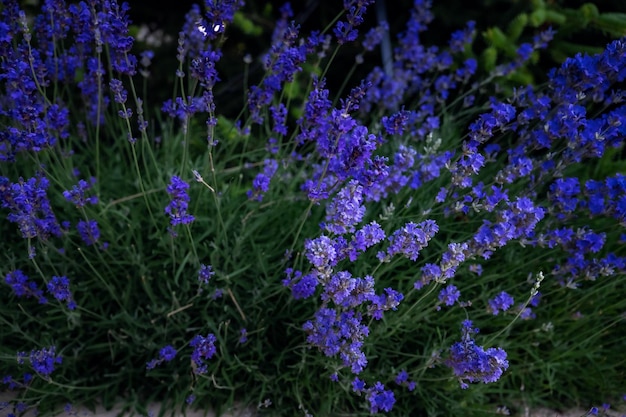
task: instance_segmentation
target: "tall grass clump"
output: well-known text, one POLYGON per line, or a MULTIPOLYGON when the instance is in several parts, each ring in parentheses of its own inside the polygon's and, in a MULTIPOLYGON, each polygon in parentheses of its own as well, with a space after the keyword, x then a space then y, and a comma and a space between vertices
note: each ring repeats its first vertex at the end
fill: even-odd
POLYGON ((214 93, 222 78, 221 61, 231 25, 244 3, 239 0, 208 1, 190 10, 179 36, 172 97, 163 103, 150 102, 149 73, 160 70, 150 51, 135 50, 129 31, 128 6, 112 0, 70 3, 46 0, 37 16, 28 16, 14 0, 3 0, 0 25, 0 210, 1 216, 0 366, 1 388, 18 394, 2 411, 16 415, 36 408, 44 416, 78 405, 111 404, 122 399, 129 410, 144 414, 151 400, 165 401, 162 413, 193 407, 226 410, 235 403, 257 406, 261 415, 389 415, 476 416, 506 413, 521 404, 560 406, 619 400, 626 390, 625 327, 626 298, 626 165, 624 161, 626 40, 615 40, 598 55, 576 55, 549 72, 546 86, 518 86, 510 97, 500 94, 499 82, 548 45, 553 33, 549 28, 520 46, 515 59, 486 73, 478 71, 471 44, 477 30, 472 22, 451 35, 449 44, 440 47, 423 44, 432 15, 429 0, 416 0, 385 64, 377 67, 375 51, 387 31, 385 21, 371 28, 364 24, 372 0, 345 0, 343 12, 325 29, 305 34, 293 21, 290 6, 282 7, 266 54, 241 58, 242 74, 259 58, 265 73, 243 90, 245 105, 238 115, 222 114, 214 93), (354 68, 335 70, 334 60, 353 53, 354 68))

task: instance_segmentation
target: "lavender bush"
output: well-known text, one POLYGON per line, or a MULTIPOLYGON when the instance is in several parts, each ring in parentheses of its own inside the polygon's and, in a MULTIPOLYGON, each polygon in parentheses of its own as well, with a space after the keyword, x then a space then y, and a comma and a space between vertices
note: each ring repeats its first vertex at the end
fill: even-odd
POLYGON ((405 29, 398 34, 390 62, 374 67, 363 80, 348 76, 339 92, 327 88, 327 79, 347 76, 333 72, 335 57, 355 51, 355 67, 378 57, 375 51, 388 29, 385 21, 372 28, 363 24, 372 0, 345 0, 344 10, 326 30, 306 33, 293 21, 290 5, 282 6, 267 54, 241 60, 244 72, 255 58, 262 61, 265 76, 245 91, 246 106, 236 119, 221 114, 213 92, 221 80, 222 46, 244 3, 238 0, 208 1, 191 9, 179 34, 173 98, 163 103, 150 103, 148 90, 139 87, 154 70, 151 51, 138 49, 129 33, 128 5, 109 0, 72 3, 48 0, 32 19, 12 0, 3 0, 0 25, 0 92, 0 201, 4 288, 0 296, 2 388, 18 392, 18 400, 1 406, 11 416, 35 408, 44 414, 62 411, 66 402, 110 405, 121 395, 135 412, 144 413, 149 400, 165 399, 166 412, 192 406, 225 409, 240 400, 269 415, 470 415, 505 414, 519 403, 552 404, 616 400, 626 391, 624 357, 626 182, 624 161, 626 40, 615 40, 599 56, 577 55, 549 73, 544 87, 520 86, 508 97, 499 94, 498 83, 547 46, 553 34, 549 28, 518 48, 517 57, 486 74, 479 72, 471 45, 477 29, 472 21, 452 34, 446 47, 428 46, 422 40, 433 17, 429 0, 415 0, 405 29))

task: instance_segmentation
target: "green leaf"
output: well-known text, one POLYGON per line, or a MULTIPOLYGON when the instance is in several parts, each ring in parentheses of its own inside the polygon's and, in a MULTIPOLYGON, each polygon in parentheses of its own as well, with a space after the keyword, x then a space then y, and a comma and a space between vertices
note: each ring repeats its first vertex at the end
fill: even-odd
POLYGON ((494 69, 497 61, 498 53, 497 49, 493 47, 488 47, 482 52, 481 57, 481 62, 486 71, 490 71, 494 69))
POLYGON ((527 13, 521 13, 514 18, 509 24, 507 30, 508 38, 515 42, 520 36, 527 25, 529 19, 527 13))
POLYGON ((534 27, 538 27, 545 23, 546 19, 546 10, 544 9, 538 9, 534 11, 533 12, 529 18, 529 23, 534 27))
POLYGON ((242 12, 239 11, 235 13, 233 20, 233 25, 238 28, 247 35, 254 36, 260 36, 263 32, 262 27, 257 25, 251 20, 246 17, 242 12))
POLYGON ((621 37, 626 35, 626 13, 616 13, 604 13, 599 16, 592 21, 592 25, 593 27, 611 35, 615 37, 621 37))
POLYGON ((545 18, 547 22, 552 23, 559 25, 566 23, 567 19, 567 17, 561 13, 558 12, 553 10, 546 10, 545 17, 545 18))

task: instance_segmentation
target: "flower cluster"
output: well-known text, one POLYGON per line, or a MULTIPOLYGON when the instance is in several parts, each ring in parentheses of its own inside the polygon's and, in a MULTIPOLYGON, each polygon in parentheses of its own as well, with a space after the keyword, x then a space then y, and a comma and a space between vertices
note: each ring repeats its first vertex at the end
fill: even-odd
POLYGON ((252 190, 248 190, 247 194, 248 198, 258 201, 262 201, 264 193, 268 191, 270 182, 278 168, 278 162, 273 159, 266 159, 264 162, 264 167, 263 171, 258 174, 253 181, 252 186, 253 186, 252 190))
POLYGON ((427 220, 419 224, 408 222, 405 226, 397 230, 388 239, 390 243, 386 253, 379 251, 378 258, 382 261, 388 261, 395 255, 400 253, 412 261, 416 261, 421 250, 427 246, 429 242, 439 230, 437 224, 432 220, 427 220))
POLYGON ((405 386, 408 390, 409 391, 413 391, 416 387, 416 382, 411 380, 409 380, 409 375, 406 370, 401 370, 397 375, 394 380, 396 384, 403 386, 405 386))
POLYGON ((202 284, 208 284, 211 277, 215 275, 215 273, 211 265, 206 265, 202 264, 198 273, 198 281, 202 284))
POLYGON ((25 180, 21 177, 17 183, 11 183, 8 178, 0 176, 0 206, 10 210, 7 220, 17 224, 21 232, 23 237, 29 239, 37 237, 43 240, 47 240, 51 236, 61 236, 61 230, 54 214, 49 200, 47 194, 47 190, 49 186, 49 180, 45 177, 42 175, 25 180))
POLYGON ((86 194, 87 191, 92 188, 96 181, 96 177, 91 177, 89 182, 83 180, 79 180, 78 184, 73 186, 71 190, 63 191, 63 195, 66 200, 74 204, 77 208, 81 208, 88 204, 94 205, 98 204, 99 199, 96 195, 88 196, 86 194))
POLYGON ((18 269, 6 274, 5 281, 12 289, 16 296, 29 298, 32 297, 37 298, 40 304, 44 304, 47 303, 47 299, 43 295, 43 291, 38 288, 37 284, 29 279, 22 271, 18 269))
POLYGON ((146 369, 151 370, 155 368, 164 362, 168 362, 172 361, 175 357, 177 353, 176 349, 169 345, 167 345, 159 350, 159 355, 158 359, 153 359, 146 364, 146 369))
POLYGON ((77 225, 77 229, 81 238, 85 244, 89 246, 95 244, 99 240, 100 236, 100 231, 96 220, 91 219, 86 221, 80 220, 77 225))
POLYGON ((64 276, 53 276, 47 286, 48 291, 59 301, 66 302, 67 306, 70 310, 74 310, 76 308, 76 304, 73 299, 72 294, 69 288, 70 282, 68 278, 64 276))
POLYGON ((352 372, 356 374, 360 373, 367 364, 367 360, 362 350, 364 338, 369 334, 369 328, 364 324, 362 315, 351 310, 340 312, 335 309, 327 308, 323 308, 317 311, 314 321, 309 321, 304 324, 303 328, 308 335, 307 341, 322 350, 326 356, 339 356, 345 366, 349 366, 352 372))
POLYGON ((467 382, 479 382, 488 383, 497 381, 509 365, 506 352, 500 348, 489 348, 485 350, 482 346, 477 345, 472 335, 478 333, 478 329, 473 327, 472 321, 466 320, 462 326, 462 340, 454 344, 450 349, 450 356, 444 363, 451 368, 458 379, 462 388, 468 388, 467 382))
POLYGON ((494 315, 498 315, 501 311, 503 312, 508 310, 514 303, 514 298, 504 291, 500 293, 488 302, 489 311, 494 315))
POLYGON ((32 350, 29 355, 25 352, 18 352, 17 357, 18 364, 23 364, 26 358, 28 358, 33 370, 43 377, 49 379, 50 375, 55 369, 56 365, 62 363, 62 356, 56 354, 56 346, 51 346, 37 350, 32 350))
POLYGON ((170 184, 168 185, 166 189, 171 198, 171 202, 165 207, 165 213, 170 216, 170 222, 173 227, 181 224, 190 224, 195 220, 194 216, 187 212, 190 199, 187 191, 190 185, 177 176, 172 176, 170 184))
POLYGON ((366 382, 358 378, 355 378, 352 382, 352 390, 359 395, 364 394, 369 402, 371 414, 375 414, 381 411, 391 411, 395 402, 395 396, 392 390, 387 390, 381 382, 377 381, 372 387, 368 388, 366 382))
POLYGON ((214 334, 209 334, 205 337, 197 334, 191 341, 189 345, 194 349, 191 355, 191 359, 193 363, 193 371, 197 374, 205 374, 208 370, 208 366, 205 361, 212 358, 216 352, 216 347, 215 345, 217 340, 214 334))

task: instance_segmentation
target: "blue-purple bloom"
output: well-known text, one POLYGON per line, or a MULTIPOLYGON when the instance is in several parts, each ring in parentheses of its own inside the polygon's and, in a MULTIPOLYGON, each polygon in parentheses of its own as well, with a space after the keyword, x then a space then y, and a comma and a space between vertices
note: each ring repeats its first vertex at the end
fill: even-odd
POLYGON ((213 270, 211 265, 206 265, 202 264, 198 273, 198 281, 202 284, 208 284, 211 277, 215 275, 215 273, 213 270))
POLYGON ((457 287, 453 285, 448 285, 441 290, 438 297, 440 302, 444 303, 447 306, 451 306, 455 304, 458 300, 461 294, 457 287))
POLYGON ((241 344, 243 344, 247 342, 248 340, 248 333, 246 328, 241 328, 239 332, 239 337, 238 342, 241 344))
POLYGON ((177 353, 176 349, 170 345, 166 345, 159 350, 159 355, 158 359, 153 359, 147 363, 146 368, 148 370, 152 370, 157 366, 164 362, 168 362, 172 361, 175 357, 177 353))
POLYGON ((66 200, 74 204, 77 208, 81 208, 88 204, 94 205, 98 203, 98 197, 94 195, 90 196, 87 196, 87 191, 92 188, 96 181, 95 177, 91 177, 90 182, 83 180, 79 180, 78 184, 73 186, 71 190, 67 190, 63 191, 63 195, 66 200))
MULTIPOLYGON (((56 346, 51 346, 37 350, 33 350, 28 354, 28 358, 34 371, 35 371, 48 380, 50 375, 55 369, 55 366, 62 363, 62 356, 56 354, 56 346)), ((26 352, 18 352, 18 364, 23 364, 27 354, 26 352)))
POLYGON ((416 387, 416 381, 412 381, 408 380, 409 376, 406 370, 402 369, 396 376, 394 380, 396 384, 406 387, 409 391, 413 391, 416 387))
POLYGON ((374 28, 370 29, 364 36, 362 43, 363 47, 366 51, 373 51, 376 46, 380 44, 385 34, 389 29, 388 23, 383 21, 379 25, 374 28))
POLYGON ((65 276, 53 276, 50 281, 47 285, 48 292, 54 296, 58 301, 66 302, 69 309, 73 311, 76 307, 76 303, 73 299, 72 294, 69 288, 70 280, 65 276))
POLYGON ((429 242, 439 230, 437 224, 432 220, 427 220, 418 224, 410 222, 401 228, 395 231, 388 239, 390 243, 386 253, 382 252, 377 255, 380 261, 387 261, 399 252, 412 261, 416 261, 421 250, 427 246, 429 242))
POLYGON ((91 219, 87 221, 82 220, 77 223, 77 229, 81 238, 85 243, 86 245, 90 246, 94 244, 99 240, 100 236, 100 231, 96 220, 91 219))
POLYGON ((193 349, 191 356, 193 363, 193 372, 197 374, 203 374, 208 372, 208 366, 205 361, 212 358, 216 352, 216 348, 215 344, 217 340, 214 334, 209 333, 206 337, 197 334, 191 341, 190 345, 193 349))
POLYGON ((45 177, 41 175, 24 181, 21 177, 17 183, 11 183, 8 178, 0 176, 0 207, 11 210, 7 218, 10 222, 17 223, 24 238, 33 238, 38 237, 43 240, 47 240, 51 236, 61 236, 61 230, 51 207, 47 194, 47 190, 49 186, 49 180, 45 177))
POLYGON ((396 384, 402 384, 408 380, 408 373, 403 368, 398 374, 395 379, 396 384))
POLYGON ((389 412, 393 407, 395 403, 395 397, 393 391, 389 390, 386 390, 383 384, 379 382, 376 382, 375 385, 367 390, 367 398, 370 404, 370 413, 373 414, 377 413, 381 411, 389 412))
POLYGON ((258 201, 262 201, 264 195, 269 189, 269 185, 271 180, 278 168, 278 162, 274 159, 266 159, 264 162, 264 168, 262 172, 257 175, 253 181, 253 186, 252 190, 248 190, 247 193, 248 198, 258 201))
POLYGON ((5 277, 5 281, 13 290, 16 296, 29 298, 32 297, 36 297, 41 305, 47 303, 47 299, 43 295, 43 291, 37 287, 37 284, 29 279, 20 269, 8 273, 5 277))
POLYGON ((364 338, 369 334, 369 328, 362 322, 363 318, 361 314, 350 310, 342 312, 329 308, 321 308, 316 312, 314 321, 308 321, 302 326, 307 334, 307 341, 312 345, 317 347, 327 356, 339 356, 344 366, 349 366, 354 374, 360 373, 367 364, 367 358, 362 350, 364 338))
POLYGON ((488 302, 489 307, 489 311, 494 315, 498 315, 501 310, 503 312, 508 310, 514 303, 514 298, 507 293, 503 291, 488 302))
POLYGON ((187 192, 189 184, 176 176, 172 176, 170 184, 168 185, 166 189, 171 198, 171 202, 165 207, 165 213, 170 216, 170 221, 172 226, 176 226, 180 224, 189 224, 195 220, 194 216, 187 213, 189 203, 190 199, 187 192))
POLYGON ((301 271, 295 271, 291 268, 287 268, 285 271, 287 278, 282 281, 283 285, 291 288, 294 299, 302 299, 311 297, 315 292, 318 283, 317 274, 313 273, 303 275, 301 271))
POLYGON ((310 263, 316 268, 321 269, 334 266, 337 260, 337 253, 332 239, 326 236, 321 236, 315 239, 306 241, 304 246, 306 251, 305 254, 310 263))
POLYGON ((355 377, 352 383, 352 390, 358 394, 359 394, 365 391, 366 385, 365 381, 364 381, 357 377, 355 377))
POLYGON ((357 259, 359 255, 370 247, 384 240, 386 235, 382 228, 375 220, 370 223, 365 225, 360 229, 355 232, 347 248, 348 257, 352 263, 357 259))
POLYGON ((373 294, 373 278, 370 277, 371 283, 370 285, 372 294, 368 296, 368 298, 372 305, 368 306, 368 313, 376 320, 381 320, 384 312, 390 310, 397 310, 397 307, 404 298, 403 294, 389 287, 384 289, 384 294, 377 295, 373 294))
POLYGON ((343 234, 349 232, 354 232, 355 228, 354 226, 361 222, 365 213, 365 207, 362 205, 363 201, 363 188, 356 180, 352 180, 340 190, 335 198, 327 205, 326 212, 326 222, 321 226, 331 233, 338 234, 343 234))
POLYGON ((485 350, 482 346, 477 345, 472 335, 478 331, 469 320, 464 320, 462 328, 462 340, 451 346, 449 358, 444 363, 453 370, 454 374, 459 380, 462 389, 468 388, 467 382, 479 382, 488 383, 497 381, 509 365, 506 352, 500 348, 489 348, 485 350))

